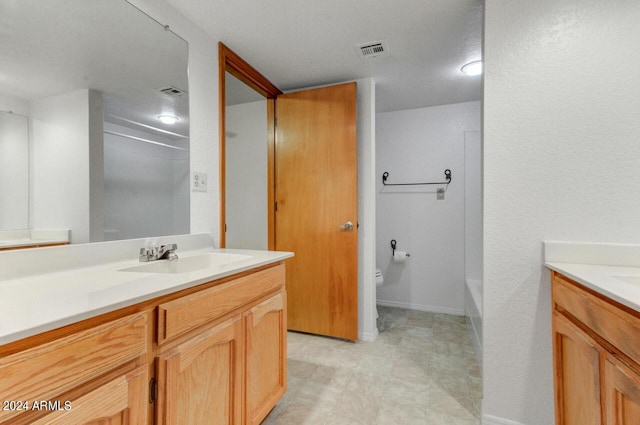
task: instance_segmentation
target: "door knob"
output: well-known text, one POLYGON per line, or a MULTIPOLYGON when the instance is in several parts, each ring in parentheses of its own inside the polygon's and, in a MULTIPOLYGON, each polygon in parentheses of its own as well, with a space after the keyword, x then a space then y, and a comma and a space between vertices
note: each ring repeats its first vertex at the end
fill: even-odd
POLYGON ((353 224, 351 221, 347 221, 347 222, 341 225, 340 228, 348 231, 353 230, 353 224))

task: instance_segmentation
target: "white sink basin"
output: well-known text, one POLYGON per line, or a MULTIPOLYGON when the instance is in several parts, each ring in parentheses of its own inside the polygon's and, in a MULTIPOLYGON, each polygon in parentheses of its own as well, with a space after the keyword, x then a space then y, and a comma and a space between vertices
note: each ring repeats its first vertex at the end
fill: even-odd
POLYGON ((640 276, 636 275, 614 275, 613 277, 617 279, 621 280, 633 285, 640 286, 640 276))
POLYGON ((170 262, 167 260, 159 260, 119 270, 120 271, 146 273, 168 273, 173 274, 193 272, 204 269, 214 268, 252 258, 248 255, 220 253, 208 253, 191 257, 180 258, 176 261, 170 262))

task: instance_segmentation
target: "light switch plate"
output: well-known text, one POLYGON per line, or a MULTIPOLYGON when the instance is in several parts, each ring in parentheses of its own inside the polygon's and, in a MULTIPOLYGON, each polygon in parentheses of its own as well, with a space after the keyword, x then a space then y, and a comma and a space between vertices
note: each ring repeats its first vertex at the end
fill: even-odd
POLYGON ((445 192, 444 188, 438 188, 437 191, 437 200, 444 200, 445 196, 445 192))
POLYGON ((195 192, 207 192, 207 174, 202 172, 194 172, 193 174, 192 191, 195 192))

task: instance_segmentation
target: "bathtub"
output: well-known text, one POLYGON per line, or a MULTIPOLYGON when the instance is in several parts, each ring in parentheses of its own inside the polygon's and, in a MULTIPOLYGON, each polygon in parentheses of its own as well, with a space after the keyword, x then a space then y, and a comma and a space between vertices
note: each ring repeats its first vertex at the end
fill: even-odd
POLYGON ((471 336, 479 364, 482 368, 482 311, 482 280, 466 279, 465 292, 465 315, 470 326, 471 336))

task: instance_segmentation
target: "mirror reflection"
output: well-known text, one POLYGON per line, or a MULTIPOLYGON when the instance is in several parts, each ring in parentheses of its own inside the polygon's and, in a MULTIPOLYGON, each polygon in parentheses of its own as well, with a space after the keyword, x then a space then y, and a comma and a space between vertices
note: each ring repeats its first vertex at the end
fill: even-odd
POLYGON ((268 249, 267 196, 267 109, 266 98, 228 72, 225 73, 225 128, 226 132, 225 145, 226 165, 225 169, 226 197, 225 201, 226 215, 226 248, 268 249))
POLYGON ((70 229, 70 242, 76 243, 189 233, 189 126, 187 66, 188 47, 186 42, 124 0, 23 0, 0 3, 0 69, 0 163, 3 185, 0 195, 0 240, 5 231, 17 229, 70 229))
POLYGON ((28 227, 29 154, 28 149, 28 117, 19 114, 0 111, 0 182, 4 182, 0 186, 0 229, 19 229, 28 227))

